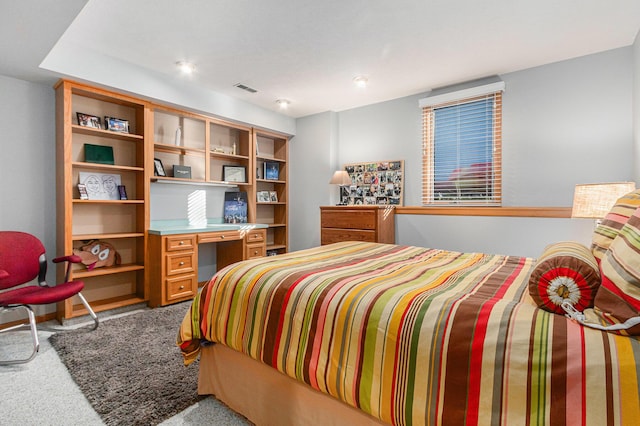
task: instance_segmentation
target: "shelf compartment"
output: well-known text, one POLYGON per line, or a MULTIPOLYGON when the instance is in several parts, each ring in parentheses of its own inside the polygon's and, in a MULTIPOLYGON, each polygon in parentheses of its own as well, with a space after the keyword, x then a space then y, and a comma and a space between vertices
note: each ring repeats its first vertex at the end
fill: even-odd
POLYGON ((97 268, 91 271, 87 270, 81 270, 73 271, 72 274, 74 279, 81 279, 93 277, 103 276, 123 273, 135 271, 144 270, 144 265, 136 264, 123 264, 115 266, 109 267, 105 267, 97 268))
POLYGON ((144 172, 144 168, 140 167, 130 166, 125 166, 102 164, 98 163, 78 162, 73 162, 72 165, 74 168, 91 169, 109 171, 119 171, 140 172, 144 172))
POLYGON ((202 119, 182 114, 176 114, 159 109, 154 110, 154 140, 157 146, 172 146, 176 148, 180 148, 200 150, 204 153, 205 147, 205 142, 206 122, 202 119), (176 146, 176 131, 179 126, 181 130, 180 138, 176 146))
MULTIPOLYGON (((95 313, 105 311, 143 303, 146 305, 147 300, 138 296, 135 294, 131 294, 107 299, 91 301, 89 302, 95 313)), ((76 304, 73 304, 70 317, 76 317, 88 315, 88 312, 80 302, 76 304)))
POLYGON ((189 166, 191 169, 191 179, 187 179, 175 178, 176 179, 191 181, 205 181, 205 174, 204 151, 196 150, 181 150, 177 149, 172 151, 162 149, 161 151, 156 150, 154 153, 154 157, 160 160, 163 164, 163 166, 166 176, 157 176, 160 178, 173 178, 173 165, 189 166))
POLYGON ((72 238, 75 241, 84 241, 96 239, 114 239, 135 238, 144 237, 145 234, 142 232, 139 233, 135 232, 133 233, 115 233, 107 234, 103 233, 97 234, 91 234, 73 235, 72 238))
MULTIPOLYGON (((81 126, 77 124, 72 124, 72 132, 75 134, 90 136, 102 137, 112 139, 125 140, 123 141, 142 142, 145 138, 141 135, 133 133, 129 133, 117 132, 108 130, 89 127, 81 126)), ((104 117, 99 117, 103 120, 104 120, 104 117)), ((85 112, 84 110, 79 112, 85 112)))
POLYGON ((246 127, 239 127, 230 123, 210 121, 210 150, 211 154, 227 154, 233 156, 240 156, 248 159, 250 154, 250 149, 251 129, 246 127), (214 150, 223 150, 221 153, 214 150))

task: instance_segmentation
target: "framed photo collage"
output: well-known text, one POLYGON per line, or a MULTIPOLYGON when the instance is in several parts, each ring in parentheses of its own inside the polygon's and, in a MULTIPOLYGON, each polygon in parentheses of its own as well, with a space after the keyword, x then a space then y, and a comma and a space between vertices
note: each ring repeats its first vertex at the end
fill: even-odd
POLYGON ((343 166, 351 178, 351 185, 340 187, 340 203, 344 205, 403 205, 404 160, 386 161, 348 164, 343 166))

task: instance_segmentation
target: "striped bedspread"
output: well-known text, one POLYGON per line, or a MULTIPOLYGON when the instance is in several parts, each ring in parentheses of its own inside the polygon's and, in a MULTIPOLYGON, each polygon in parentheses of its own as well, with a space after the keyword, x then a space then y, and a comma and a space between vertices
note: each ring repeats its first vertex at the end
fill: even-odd
POLYGON ((640 424, 640 340, 582 327, 564 317, 538 309, 528 295, 527 282, 534 260, 526 258, 446 251, 407 246, 347 242, 237 263, 218 272, 196 297, 181 326, 178 340, 187 364, 197 357, 200 340, 219 342, 263 362, 296 379, 394 425, 484 424, 507 425, 565 424, 576 425, 640 424))

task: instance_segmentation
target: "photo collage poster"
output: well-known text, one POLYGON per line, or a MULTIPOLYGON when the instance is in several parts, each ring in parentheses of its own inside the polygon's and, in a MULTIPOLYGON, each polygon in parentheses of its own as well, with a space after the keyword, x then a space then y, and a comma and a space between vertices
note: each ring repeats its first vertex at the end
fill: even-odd
POLYGON ((345 185, 340 188, 340 202, 344 205, 403 205, 403 199, 404 163, 403 159, 398 161, 386 161, 346 164, 344 167, 351 179, 351 185, 345 185))

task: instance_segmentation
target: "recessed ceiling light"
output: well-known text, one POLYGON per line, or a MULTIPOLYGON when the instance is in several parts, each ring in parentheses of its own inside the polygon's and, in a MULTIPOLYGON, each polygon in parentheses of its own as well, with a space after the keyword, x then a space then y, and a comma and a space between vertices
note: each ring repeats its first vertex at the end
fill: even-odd
POLYGON ((194 72, 195 70, 195 64, 185 61, 179 61, 175 63, 178 68, 179 68, 182 73, 186 74, 190 74, 194 72))
POLYGON ((291 102, 289 100, 285 99, 280 99, 276 100, 276 102, 281 109, 287 109, 291 102))
POLYGON ((357 87, 363 88, 367 87, 368 83, 368 78, 365 76, 356 76, 353 80, 357 87))

